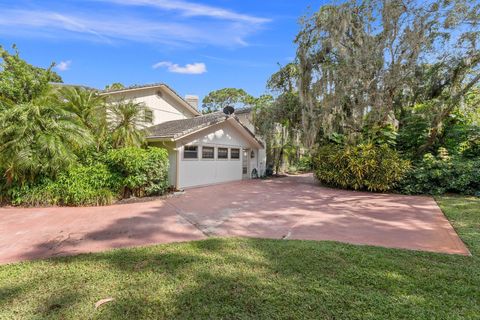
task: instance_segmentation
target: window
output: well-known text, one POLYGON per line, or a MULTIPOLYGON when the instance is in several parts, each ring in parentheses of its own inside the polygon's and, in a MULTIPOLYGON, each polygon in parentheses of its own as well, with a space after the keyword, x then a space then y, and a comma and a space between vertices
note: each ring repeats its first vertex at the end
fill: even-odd
POLYGON ((236 149, 232 148, 231 151, 231 159, 240 159, 240 149, 236 149))
POLYGON ((214 159, 214 147, 204 147, 206 146, 202 147, 202 159, 214 159))
POLYGON ((144 122, 148 123, 152 123, 153 121, 153 111, 150 109, 146 108, 144 111, 144 122))
POLYGON ((184 146, 184 159, 197 159, 198 157, 198 147, 196 146, 184 146))
POLYGON ((218 159, 228 159, 228 148, 218 148, 218 159))

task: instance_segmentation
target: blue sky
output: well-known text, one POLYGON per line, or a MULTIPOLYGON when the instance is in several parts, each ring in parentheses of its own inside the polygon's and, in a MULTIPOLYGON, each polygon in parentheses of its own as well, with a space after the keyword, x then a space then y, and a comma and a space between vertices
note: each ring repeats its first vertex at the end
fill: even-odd
POLYGON ((181 94, 197 94, 201 98, 210 91, 226 87, 243 88, 253 95, 259 95, 265 92, 265 83, 269 76, 278 69, 277 63, 286 64, 295 56, 294 38, 299 29, 298 22, 299 17, 320 7, 322 1, 286 0, 218 0, 214 1, 158 0, 107 0, 67 1, 0 0, 0 44, 6 48, 16 43, 23 58, 35 65, 46 67, 54 60, 57 64, 56 71, 61 75, 66 83, 81 84, 101 89, 113 82, 120 82, 127 85, 163 82, 170 85, 181 94))

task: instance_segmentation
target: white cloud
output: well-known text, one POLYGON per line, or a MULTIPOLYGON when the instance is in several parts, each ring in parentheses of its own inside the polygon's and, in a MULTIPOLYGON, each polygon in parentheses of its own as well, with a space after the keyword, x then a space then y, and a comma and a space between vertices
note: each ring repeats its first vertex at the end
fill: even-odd
POLYGON ((166 19, 141 18, 130 13, 103 12, 93 13, 83 13, 79 10, 72 10, 68 13, 54 11, 31 9, 5 9, 0 6, 0 34, 9 35, 13 33, 17 36, 44 37, 55 39, 84 39, 107 43, 113 43, 119 41, 131 41, 172 46, 212 45, 226 47, 234 47, 247 45, 245 38, 261 28, 261 23, 255 23, 209 19, 202 21, 179 19, 174 15, 166 19))
POLYGON ((62 61, 56 65, 56 68, 60 71, 65 71, 69 69, 71 65, 71 60, 66 60, 68 61, 62 61))
POLYGON ((166 67, 169 72, 184 74, 202 74, 208 71, 207 70, 205 63, 202 63, 198 62, 190 64, 186 64, 185 66, 181 66, 168 61, 164 61, 156 63, 152 67, 155 69, 166 67))
POLYGON ((201 16, 234 21, 239 21, 258 24, 269 22, 269 19, 238 13, 227 9, 185 1, 179 0, 98 0, 96 1, 108 2, 122 5, 141 6, 146 6, 164 10, 174 10, 179 12, 185 16, 201 16))

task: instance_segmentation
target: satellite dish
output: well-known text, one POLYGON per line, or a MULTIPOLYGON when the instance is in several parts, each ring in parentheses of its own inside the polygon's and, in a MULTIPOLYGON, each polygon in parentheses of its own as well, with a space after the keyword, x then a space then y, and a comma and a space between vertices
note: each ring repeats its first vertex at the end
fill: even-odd
POLYGON ((230 106, 227 106, 223 108, 223 112, 227 115, 229 115, 233 114, 235 110, 234 107, 230 106))

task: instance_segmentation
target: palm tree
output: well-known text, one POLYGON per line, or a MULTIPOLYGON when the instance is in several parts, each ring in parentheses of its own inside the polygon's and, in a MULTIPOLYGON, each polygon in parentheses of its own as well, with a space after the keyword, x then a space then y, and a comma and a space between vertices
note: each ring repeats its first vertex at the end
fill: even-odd
POLYGON ((112 145, 116 148, 131 146, 142 146, 145 142, 146 127, 152 124, 153 120, 153 114, 151 110, 142 103, 138 103, 133 101, 120 101, 120 102, 109 104, 107 114, 108 123, 112 137, 112 145))
POLYGON ((8 183, 32 181, 41 176, 53 177, 76 161, 76 151, 92 143, 92 139, 90 134, 72 113, 63 109, 54 95, 50 94, 32 101, 14 105, 0 113, 0 167, 8 183))
POLYGON ((80 123, 82 123, 91 133, 95 141, 97 151, 105 144, 107 132, 106 113, 106 107, 105 98, 99 95, 94 90, 90 90, 79 87, 64 87, 59 90, 58 94, 63 104, 65 110, 74 114, 80 123))

